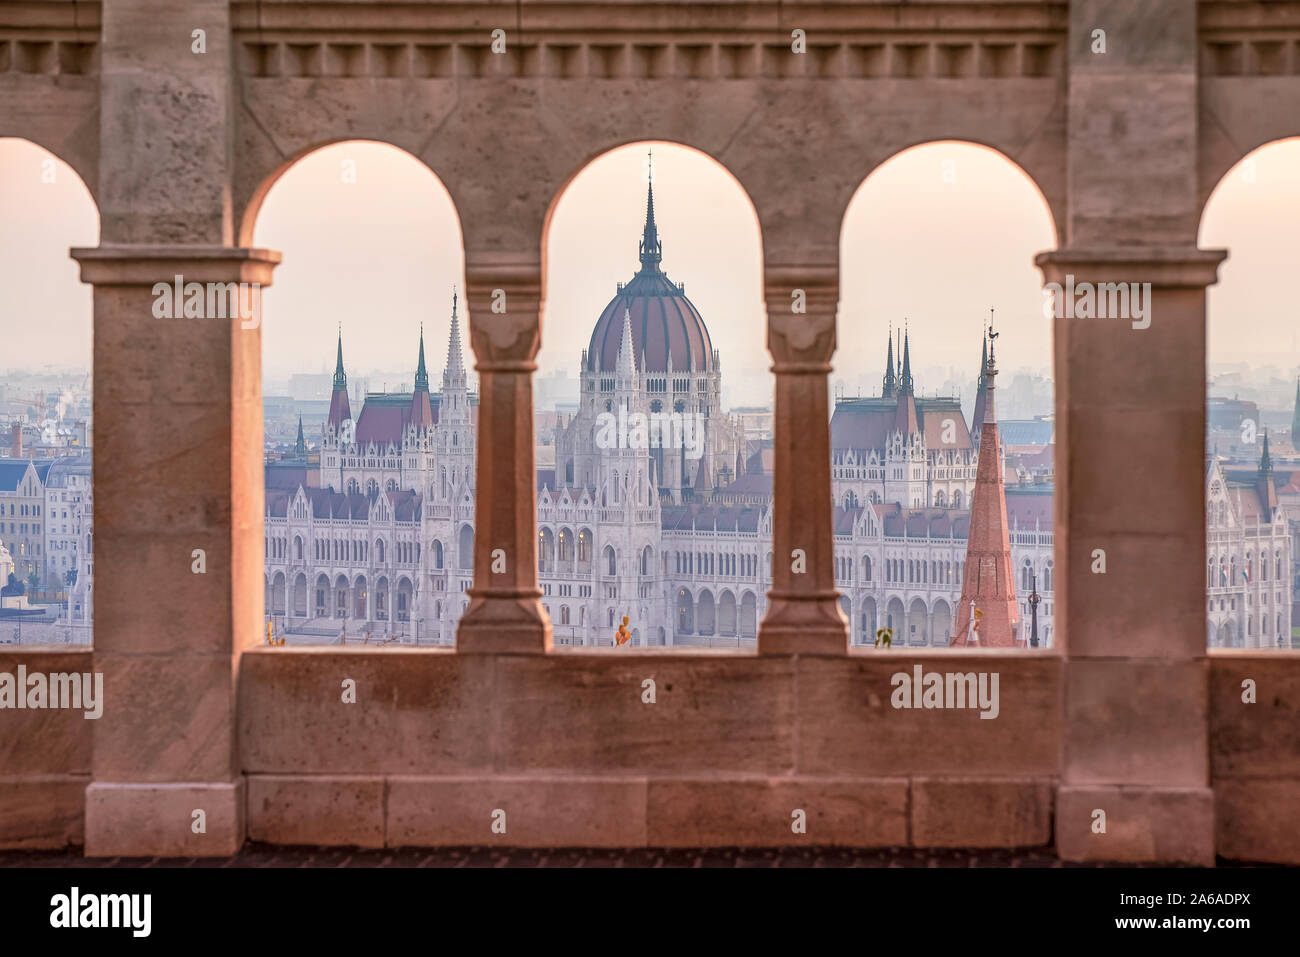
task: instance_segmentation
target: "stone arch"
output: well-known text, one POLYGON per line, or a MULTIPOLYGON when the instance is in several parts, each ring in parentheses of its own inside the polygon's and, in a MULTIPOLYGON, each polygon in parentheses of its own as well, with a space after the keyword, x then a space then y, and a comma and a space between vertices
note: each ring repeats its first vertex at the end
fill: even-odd
POLYGON ((550 574, 555 571, 556 553, 556 546, 555 535, 549 527, 544 527, 539 531, 538 552, 538 560, 539 574, 550 574))
POLYGON ((937 599, 934 603, 931 613, 931 644, 937 646, 947 646, 950 641, 953 626, 952 611, 947 601, 943 599, 937 599))
POLYGON ((929 643, 929 616, 924 601, 919 597, 912 600, 908 614, 906 638, 906 643, 910 645, 924 645, 929 643))
POLYGON ((457 550, 458 568, 463 571, 473 569, 474 529, 469 523, 461 525, 458 535, 458 546, 457 550))
POLYGON ((617 555, 612 545, 606 545, 602 552, 601 574, 612 577, 618 575, 617 566, 617 555))
MULTIPOLYGON (((99 212, 98 141, 97 137, 71 136, 61 139, 58 150, 45 144, 50 138, 39 134, 27 135, 20 127, 25 117, 22 111, 11 112, 6 116, 6 129, 13 131, 0 135, 0 152, 11 150, 28 152, 39 159, 38 153, 45 153, 58 164, 55 168, 56 182, 63 167, 73 176, 95 209, 96 221, 95 238, 85 245, 99 245, 99 212)), ((42 116, 52 115, 45 111, 42 116)), ((73 122, 80 123, 79 117, 73 122)), ((74 118, 69 114, 69 121, 74 118)))
MULTIPOLYGON (((1300 141, 1300 123, 1295 122, 1294 113, 1275 111, 1267 115, 1252 115, 1252 122, 1276 123, 1276 128, 1243 138, 1237 136, 1212 138, 1210 150, 1199 150, 1198 198, 1200 203, 1200 218, 1198 226, 1203 229, 1207 211, 1228 181, 1252 159, 1257 161, 1267 151, 1300 141)), ((1198 244, 1205 248, 1205 243, 1202 239, 1198 244)))
POLYGON ((860 600, 857 615, 856 628, 859 638, 859 642, 863 644, 875 644, 875 632, 879 628, 877 604, 874 596, 868 595, 860 600))
POLYGON ((751 638, 756 636, 757 624, 757 602, 755 594, 750 591, 745 591, 741 597, 739 617, 739 631, 740 637, 751 638))
POLYGON ((414 595, 414 584, 408 576, 401 576, 398 581, 393 610, 394 621, 409 622, 413 611, 414 595))
POLYGON ((683 635, 693 634, 695 629, 694 623, 695 619, 694 601, 690 590, 683 588, 679 588, 677 593, 676 610, 676 633, 683 635))
POLYGON ((737 606, 734 593, 729 590, 723 590, 719 596, 718 607, 718 633, 723 636, 733 637, 738 635, 737 624, 737 606))
POLYGON ((269 609, 271 614, 282 615, 286 613, 285 597, 286 578, 283 572, 277 571, 271 580, 270 599, 269 609))
POLYGON ((391 618, 390 595, 390 585, 388 577, 382 575, 375 581, 372 608, 372 617, 379 621, 387 621, 391 618))
POLYGON ((448 181, 414 151, 419 146, 413 142, 410 149, 400 142, 383 136, 354 136, 341 135, 322 137, 311 142, 300 143, 287 157, 278 149, 263 156, 255 149, 238 151, 235 167, 235 209, 241 211, 237 235, 239 245, 249 247, 254 246, 257 221, 266 201, 276 186, 288 172, 313 155, 338 147, 355 144, 386 147, 399 152, 426 171, 434 187, 444 193, 456 225, 456 245, 463 251, 464 243, 459 204, 448 181))
POLYGON ((715 634, 717 621, 715 601, 710 590, 706 589, 701 591, 697 603, 696 625, 698 633, 703 636, 711 636, 715 634))
POLYGON ((333 599, 334 615, 337 619, 349 617, 349 596, 351 592, 351 586, 346 576, 340 573, 335 582, 333 599))
POLYGON ((884 619, 881 626, 891 628, 893 632, 893 644, 903 644, 906 639, 906 629, 905 612, 902 600, 896 596, 889 599, 886 604, 884 619))
MULTIPOLYGON (((865 187, 880 174, 917 151, 945 149, 961 151, 975 150, 995 156, 1018 174, 1024 184, 1032 190, 1047 217, 1051 230, 1051 249, 1058 247, 1066 210, 1063 168, 1057 167, 1054 160, 1064 160, 1060 157, 1045 156, 1033 163, 1022 153, 1016 158, 999 146, 994 137, 983 139, 971 136, 957 137, 941 135, 935 136, 920 135, 909 137, 907 142, 895 144, 892 152, 877 152, 868 157, 868 166, 862 169, 857 184, 843 196, 839 220, 842 225, 865 187)), ((1007 138, 1005 144, 1009 150, 1015 141, 1007 138)))
POLYGON ((352 617, 360 619, 367 620, 371 617, 370 598, 368 583, 365 575, 359 575, 354 579, 352 590, 353 594, 352 617))
POLYGON ((305 618, 308 614, 308 589, 306 573, 299 572, 294 580, 292 591, 291 613, 294 617, 305 618))
POLYGON ((329 578, 324 574, 319 574, 316 579, 314 588, 315 592, 313 596, 313 616, 319 618, 329 617, 331 605, 330 599, 332 590, 329 578))
MULTIPOLYGON (((595 167, 624 150, 635 151, 639 157, 655 147, 668 147, 671 151, 684 150, 694 154, 725 174, 744 197, 754 218, 754 224, 758 238, 759 262, 763 261, 763 232, 759 212, 753 200, 753 194, 737 171, 705 148, 672 136, 650 139, 641 136, 614 137, 603 143, 591 143, 553 192, 545 213, 540 234, 542 261, 547 262, 551 229, 567 195, 578 180, 595 167)), ((542 301, 548 301, 548 275, 543 271, 542 301)), ((542 325, 547 326, 546 318, 543 314, 542 325)), ((661 148, 661 160, 664 152, 661 148)))

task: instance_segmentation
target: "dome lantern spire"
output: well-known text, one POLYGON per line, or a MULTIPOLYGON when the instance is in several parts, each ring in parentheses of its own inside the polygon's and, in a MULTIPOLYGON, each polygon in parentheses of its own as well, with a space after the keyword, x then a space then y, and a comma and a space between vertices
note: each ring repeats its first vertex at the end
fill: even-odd
POLYGON ((648 185, 646 217, 639 253, 642 266, 641 273, 652 275, 660 273, 660 263, 662 259, 662 244, 658 237, 657 228, 654 215, 653 194, 653 155, 651 149, 648 159, 648 185))

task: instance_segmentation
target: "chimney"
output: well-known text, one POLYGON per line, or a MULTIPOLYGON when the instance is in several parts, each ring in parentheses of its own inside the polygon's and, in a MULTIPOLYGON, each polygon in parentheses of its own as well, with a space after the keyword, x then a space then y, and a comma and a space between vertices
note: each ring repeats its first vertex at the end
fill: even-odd
POLYGON ((22 434, 22 427, 21 423, 14 423, 11 428, 11 450, 10 454, 13 459, 21 458, 23 453, 22 434))

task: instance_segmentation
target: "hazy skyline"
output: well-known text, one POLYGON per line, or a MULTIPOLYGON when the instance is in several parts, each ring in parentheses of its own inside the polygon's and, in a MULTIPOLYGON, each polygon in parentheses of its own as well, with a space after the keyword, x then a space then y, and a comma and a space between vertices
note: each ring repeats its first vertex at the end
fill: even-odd
MULTIPOLYGON (((908 319, 918 369, 973 368, 988 306, 997 308, 1000 366, 1007 371, 1050 368, 1050 329, 1041 315, 1041 276, 1032 264, 1034 254, 1056 244, 1048 211, 1031 180, 998 153, 970 143, 942 142, 921 145, 891 158, 864 181, 844 217, 841 251, 841 300, 834 380, 878 379, 888 327, 908 319)), ((464 284, 460 225, 450 198, 435 175, 411 155, 383 144, 350 141, 320 149, 295 164, 272 188, 258 216, 254 242, 285 253, 264 303, 264 377, 271 381, 332 368, 334 335, 341 322, 349 374, 389 376, 413 364, 421 321, 435 386, 445 358, 451 288, 464 284)), ((67 249, 98 242, 98 218, 87 188, 66 164, 26 140, 0 139, 0 205, 7 213, 0 234, 0 321, 7 347, 0 367, 90 366, 91 295, 67 249)), ((772 384, 762 323, 760 238, 752 207, 738 181, 708 156, 675 144, 655 143, 656 209, 668 273, 698 306, 722 355, 724 382, 732 405, 770 403, 772 384)), ((1245 158, 1218 185, 1201 224, 1200 244, 1231 251, 1209 296, 1210 361, 1296 367, 1296 324, 1276 282, 1300 246, 1300 138, 1270 145, 1245 158)), ((604 153, 578 174, 558 201, 548 238, 547 302, 538 372, 577 371, 578 358, 603 307, 637 268, 636 247, 644 217, 646 142, 604 153)), ((943 383, 918 381, 918 387, 934 392, 943 383)))

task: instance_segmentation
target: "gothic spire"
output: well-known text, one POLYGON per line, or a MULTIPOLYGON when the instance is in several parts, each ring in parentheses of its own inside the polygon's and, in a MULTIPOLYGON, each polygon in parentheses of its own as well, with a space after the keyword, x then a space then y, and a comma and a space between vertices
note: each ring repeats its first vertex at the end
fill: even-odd
POLYGON ((617 372, 620 379, 631 379, 635 370, 635 350, 632 335, 630 311, 625 308, 621 340, 617 357, 617 372))
POLYGON ((913 380, 910 364, 910 335, 905 330, 904 338, 903 359, 902 371, 899 386, 900 394, 905 395, 914 395, 913 380))
POLYGON ((659 265, 662 258, 662 244, 658 237, 657 228, 654 215, 652 153, 649 159, 651 163, 647 196, 646 219, 640 246, 640 260, 642 264, 641 273, 649 275, 659 274, 661 270, 659 265))
POLYGON ((1278 505, 1276 486, 1273 473, 1267 430, 1264 431, 1263 445, 1256 484, 1264 515, 1264 520, 1269 522, 1273 521, 1277 513, 1278 505))
POLYGON ((300 414, 298 425, 295 447, 295 453, 299 456, 305 456, 307 450, 303 428, 302 418, 300 414))
POLYGON ((415 380, 415 392, 423 391, 425 392, 429 391, 429 382, 425 359, 422 322, 420 328, 418 362, 415 380))
POLYGON ((342 352, 340 323, 337 351, 336 368, 333 379, 333 389, 331 397, 330 409, 327 424, 337 430, 340 429, 343 423, 351 418, 350 407, 347 390, 347 378, 344 370, 342 352))
POLYGON ((886 368, 882 384, 882 397, 888 398, 894 396, 897 383, 895 371, 893 344, 893 333, 891 328, 889 335, 886 368))
POLYGON ((464 367, 458 317, 458 294, 453 288, 452 318, 448 344, 447 359, 445 369, 447 374, 456 374, 460 375, 464 373, 464 367))
POLYGON ((346 390, 347 384, 347 380, 343 363, 341 336, 341 324, 338 336, 336 367, 333 380, 333 390, 346 390))

